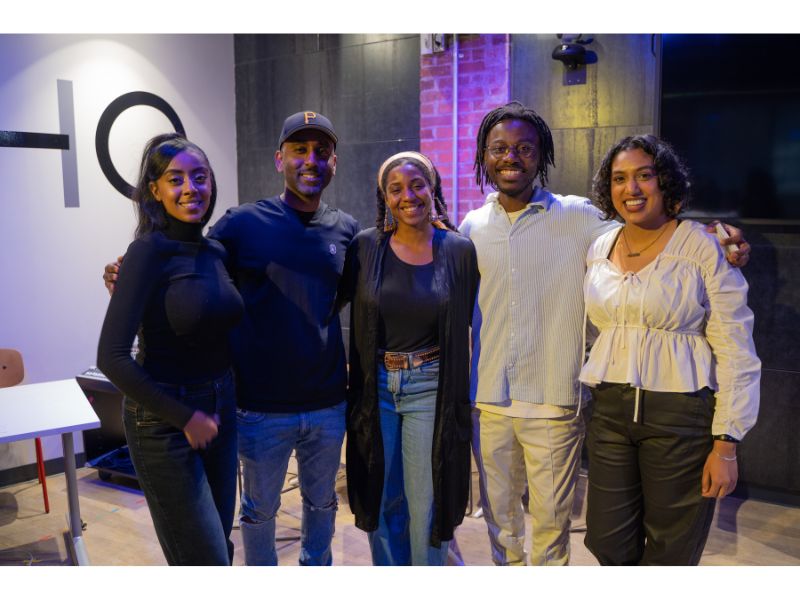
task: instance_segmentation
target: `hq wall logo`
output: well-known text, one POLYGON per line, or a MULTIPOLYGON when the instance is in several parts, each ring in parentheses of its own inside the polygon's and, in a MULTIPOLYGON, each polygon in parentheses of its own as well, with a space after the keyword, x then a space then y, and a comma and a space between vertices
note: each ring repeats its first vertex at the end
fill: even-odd
MULTIPOLYGON (((72 81, 57 79, 59 123, 60 134, 13 131, 0 131, 0 147, 31 148, 61 151, 64 198, 65 208, 80 207, 79 196, 73 89, 72 81)), ((114 122, 124 111, 136 106, 148 106, 156 109, 166 116, 176 131, 185 136, 185 130, 175 110, 162 98, 152 93, 141 91, 134 91, 122 95, 111 102, 99 117, 95 137, 95 148, 98 162, 103 173, 112 186, 126 197, 132 198, 134 188, 119 174, 112 161, 109 149, 109 135, 114 122)))

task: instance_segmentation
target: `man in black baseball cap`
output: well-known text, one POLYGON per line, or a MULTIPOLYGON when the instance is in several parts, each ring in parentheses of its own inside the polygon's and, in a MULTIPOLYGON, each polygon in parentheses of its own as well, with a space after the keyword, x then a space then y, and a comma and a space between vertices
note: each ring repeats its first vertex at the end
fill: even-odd
POLYGON ((287 139, 297 132, 303 130, 315 130, 322 131, 333 141, 334 149, 338 141, 338 139, 334 131, 333 126, 329 119, 323 115, 312 111, 302 111, 289 116, 285 121, 279 139, 278 145, 279 149, 287 139))
POLYGON ((319 206, 322 192, 335 174, 336 160, 335 150, 337 138, 330 120, 323 115, 312 111, 302 111, 289 116, 285 121, 279 138, 278 149, 275 154, 275 164, 278 171, 284 173, 285 189, 280 199, 294 209, 301 212, 300 218, 310 221, 319 206))
POLYGON ((275 523, 290 456, 294 451, 303 504, 300 565, 331 565, 331 544, 337 507, 335 487, 345 429, 346 364, 339 317, 330 318, 347 247, 360 228, 353 217, 322 202, 322 194, 335 174, 337 137, 330 119, 317 112, 305 110, 285 119, 274 157, 276 169, 284 175, 285 186, 282 194, 229 210, 208 234, 224 244, 236 263, 229 268, 243 298, 247 313, 234 344, 238 405, 239 457, 243 465, 244 482, 241 501, 240 526, 247 565, 276 565, 275 523))

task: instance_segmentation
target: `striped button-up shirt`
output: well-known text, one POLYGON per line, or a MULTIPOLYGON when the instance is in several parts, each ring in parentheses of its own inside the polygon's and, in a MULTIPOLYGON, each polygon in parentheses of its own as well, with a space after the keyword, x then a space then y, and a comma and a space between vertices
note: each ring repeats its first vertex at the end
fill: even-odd
POLYGON ((507 406, 512 401, 576 408, 578 401, 578 380, 583 354, 581 347, 584 307, 582 289, 587 250, 595 238, 619 224, 600 220, 600 212, 585 198, 573 196, 559 196, 537 187, 525 212, 512 224, 495 193, 489 195, 484 206, 467 214, 459 229, 475 243, 481 280, 473 318, 473 348, 471 378, 471 398, 473 402, 507 406))

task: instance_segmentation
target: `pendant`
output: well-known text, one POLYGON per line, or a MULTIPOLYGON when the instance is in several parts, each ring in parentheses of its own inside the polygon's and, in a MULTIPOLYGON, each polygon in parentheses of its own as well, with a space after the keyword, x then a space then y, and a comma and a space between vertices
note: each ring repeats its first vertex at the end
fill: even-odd
POLYGON ((628 252, 627 257, 631 258, 632 257, 639 257, 640 255, 640 253, 638 252, 634 253, 629 253, 628 252))

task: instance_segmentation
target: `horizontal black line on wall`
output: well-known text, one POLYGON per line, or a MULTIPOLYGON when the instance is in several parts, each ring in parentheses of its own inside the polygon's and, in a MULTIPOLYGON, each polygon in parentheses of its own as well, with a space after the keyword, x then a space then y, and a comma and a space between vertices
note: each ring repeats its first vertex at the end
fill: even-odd
POLYGON ((0 131, 0 147, 32 148, 65 150, 69 150, 69 136, 65 135, 10 131, 0 131))

